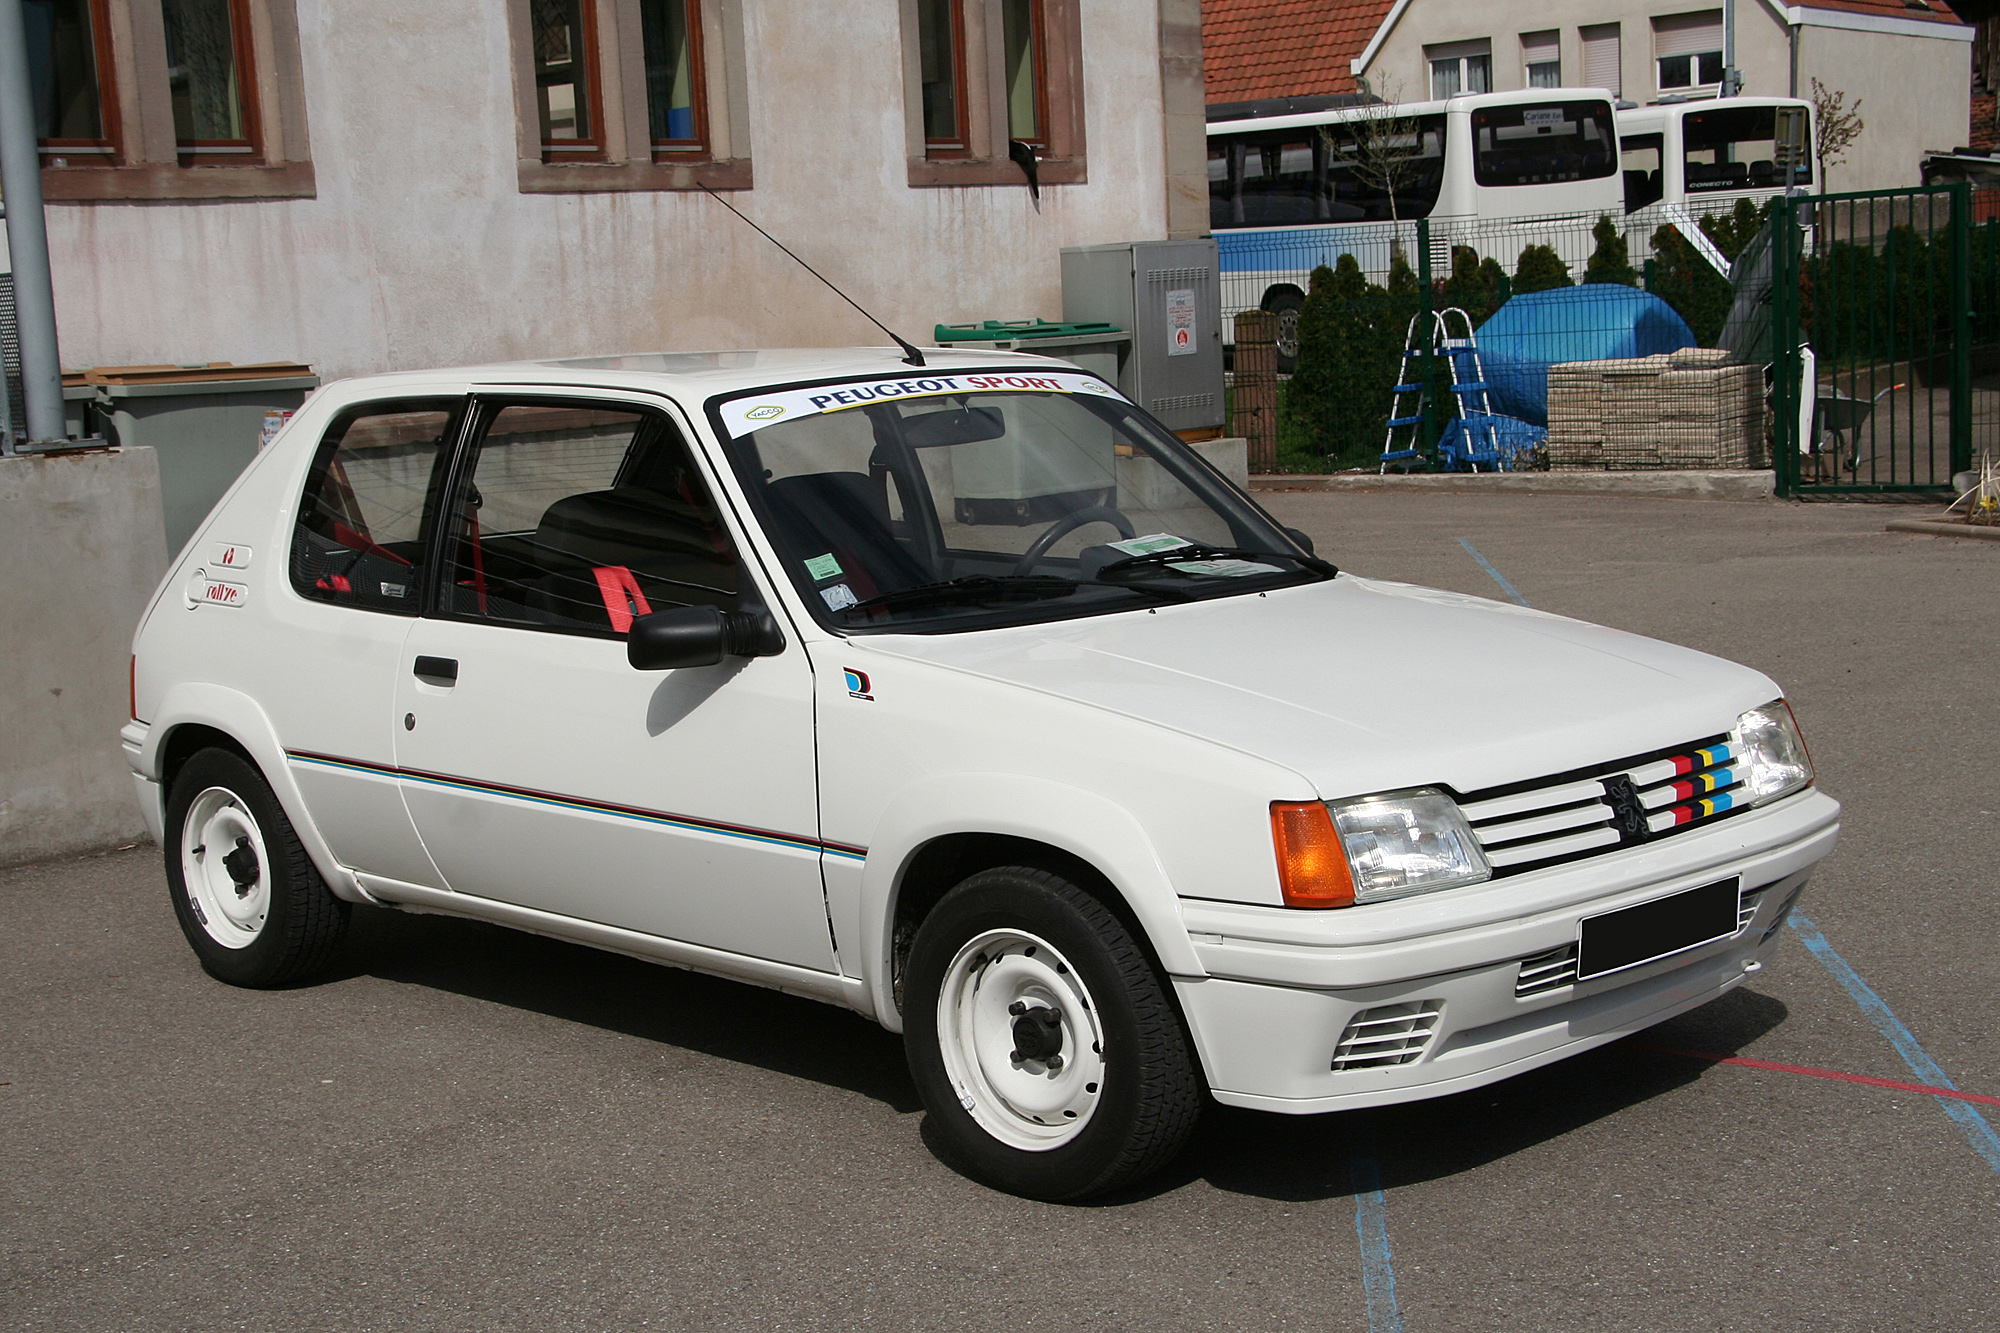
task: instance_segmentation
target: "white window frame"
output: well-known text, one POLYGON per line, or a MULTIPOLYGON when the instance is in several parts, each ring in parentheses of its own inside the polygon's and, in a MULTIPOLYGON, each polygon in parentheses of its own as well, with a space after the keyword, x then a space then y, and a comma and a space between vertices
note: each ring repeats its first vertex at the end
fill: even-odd
POLYGON ((1477 39, 1424 47, 1425 67, 1425 86, 1430 92, 1432 100, 1494 90, 1491 39, 1477 39), (1447 92, 1440 92, 1437 81, 1441 68, 1455 65, 1456 88, 1447 92), (1485 87, 1477 90, 1471 87, 1471 71, 1475 62, 1484 62, 1485 87))

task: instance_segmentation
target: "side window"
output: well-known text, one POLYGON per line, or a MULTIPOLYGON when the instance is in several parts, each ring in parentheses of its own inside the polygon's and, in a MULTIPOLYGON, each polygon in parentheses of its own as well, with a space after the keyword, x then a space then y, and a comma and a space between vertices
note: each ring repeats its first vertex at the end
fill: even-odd
POLYGON ((440 461, 449 451, 450 425, 461 402, 450 398, 373 403, 349 410, 336 419, 323 440, 304 491, 292 545, 291 574, 294 589, 311 599, 412 616, 420 610, 424 548, 424 506, 440 461))
POLYGON ((491 408, 452 508, 448 532, 451 552, 443 606, 453 617, 580 633, 623 634, 636 616, 671 607, 702 604, 733 611, 738 606, 738 562, 726 528, 677 426, 657 413, 595 405, 537 403, 491 408))

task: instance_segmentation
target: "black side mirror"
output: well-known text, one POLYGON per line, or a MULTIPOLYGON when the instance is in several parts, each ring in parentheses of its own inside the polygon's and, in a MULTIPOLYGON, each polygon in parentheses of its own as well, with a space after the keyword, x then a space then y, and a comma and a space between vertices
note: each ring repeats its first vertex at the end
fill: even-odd
POLYGON ((689 606, 662 610, 634 619, 627 636, 627 653, 629 665, 640 670, 659 670, 716 665, 726 656, 756 657, 780 654, 786 645, 783 633, 767 610, 726 613, 712 606, 689 606))
POLYGON ((1309 535, 1303 531, 1295 528, 1283 528, 1284 533, 1308 554, 1316 554, 1313 542, 1309 535))

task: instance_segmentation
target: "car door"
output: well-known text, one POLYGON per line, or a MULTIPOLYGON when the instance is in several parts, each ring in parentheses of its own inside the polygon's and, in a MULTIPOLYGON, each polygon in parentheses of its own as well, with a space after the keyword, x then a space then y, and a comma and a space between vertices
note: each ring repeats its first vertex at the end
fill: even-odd
POLYGON ((252 664, 261 680, 256 697, 271 719, 310 815, 340 863, 365 874, 437 888, 444 884, 410 824, 396 775, 392 714, 405 639, 419 612, 431 547, 427 513, 433 514, 467 398, 462 394, 370 400, 342 409, 327 426, 308 471, 286 552, 261 552, 221 524, 214 531, 229 569, 276 558, 284 562, 291 595, 272 598, 272 640, 252 664))
POLYGON ((483 399, 452 487, 431 613, 412 627, 399 678, 397 752, 406 802, 425 843, 452 890, 824 972, 836 968, 819 869, 811 670, 795 634, 780 655, 647 673, 627 665, 624 636, 635 616, 677 605, 710 604, 729 611, 760 594, 677 418, 663 407, 613 398, 508 396, 483 399))

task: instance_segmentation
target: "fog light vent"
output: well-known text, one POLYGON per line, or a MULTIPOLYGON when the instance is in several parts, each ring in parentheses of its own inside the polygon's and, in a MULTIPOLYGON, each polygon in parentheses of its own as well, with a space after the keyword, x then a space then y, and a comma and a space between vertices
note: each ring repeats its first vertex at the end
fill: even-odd
POLYGON ((1342 1034, 1330 1065, 1335 1071, 1403 1065, 1419 1060, 1435 1034, 1443 1006, 1442 999, 1373 1007, 1356 1013, 1342 1034))
POLYGON ((1569 943, 1552 950, 1521 961, 1515 990, 1518 999, 1569 987, 1575 983, 1578 969, 1578 951, 1576 943, 1569 943))

